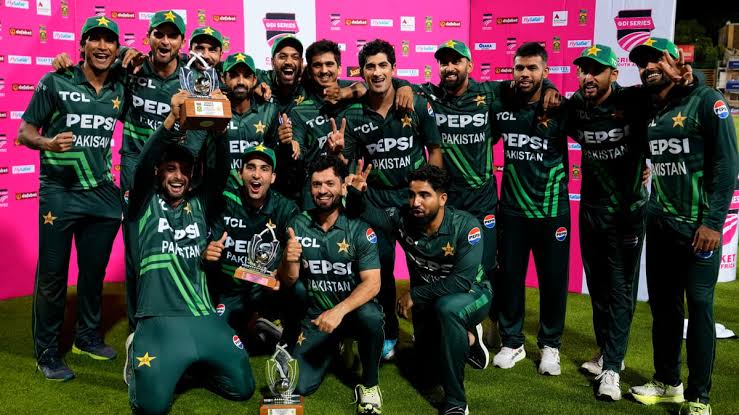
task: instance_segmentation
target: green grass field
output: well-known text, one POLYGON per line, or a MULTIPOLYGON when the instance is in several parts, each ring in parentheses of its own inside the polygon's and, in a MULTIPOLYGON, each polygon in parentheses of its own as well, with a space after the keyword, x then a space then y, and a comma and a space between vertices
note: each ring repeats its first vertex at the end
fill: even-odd
MULTIPOLYGON (((668 414, 668 407, 645 407, 627 399, 614 403, 595 401, 591 378, 579 373, 576 368, 595 353, 589 296, 570 294, 568 302, 567 324, 563 340, 562 357, 563 374, 559 377, 544 377, 536 374, 536 361, 539 355, 535 342, 538 311, 538 290, 527 289, 527 321, 525 326, 527 358, 511 370, 489 368, 483 371, 466 369, 466 385, 471 412, 477 414, 668 414)), ((31 301, 29 297, 0 302, 0 413, 15 414, 65 413, 98 414, 124 413, 129 412, 127 390, 121 378, 123 357, 111 362, 101 362, 68 353, 66 360, 76 373, 78 378, 66 383, 47 382, 35 370, 30 332, 31 301)), ((380 372, 385 414, 435 414, 434 409, 413 387, 409 379, 410 323, 403 321, 399 361, 383 365, 380 372)), ((719 340, 717 348, 717 356, 713 379, 712 401, 715 414, 739 414, 739 340, 719 340)), ((627 368, 622 374, 622 389, 645 382, 652 376, 651 353, 651 319, 647 304, 641 302, 637 308, 626 362, 627 368)), ((258 414, 258 395, 247 402, 229 402, 203 389, 194 388, 177 395, 172 414, 258 414)), ((353 414, 353 383, 344 383, 331 373, 325 380, 318 392, 306 400, 306 414, 353 414)), ((107 284, 104 296, 104 325, 107 341, 122 352, 126 333, 125 310, 121 284, 107 284)), ((716 321, 739 331, 739 282, 719 284, 716 297, 716 321)), ((75 300, 74 289, 70 289, 63 348, 69 351, 75 300)), ((264 388, 264 355, 251 358, 258 388, 264 388)), ((400 281, 399 292, 406 290, 408 285, 400 281)))

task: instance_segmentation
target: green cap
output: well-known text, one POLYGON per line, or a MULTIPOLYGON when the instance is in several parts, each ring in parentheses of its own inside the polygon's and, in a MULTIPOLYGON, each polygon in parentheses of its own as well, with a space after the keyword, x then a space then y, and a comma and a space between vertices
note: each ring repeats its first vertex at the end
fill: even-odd
POLYGON ((573 61, 574 64, 580 66, 587 60, 591 60, 611 68, 616 69, 618 68, 618 59, 614 51, 610 47, 600 44, 594 44, 594 45, 583 50, 580 56, 573 61))
POLYGON ((461 41, 455 40, 449 40, 439 45, 436 52, 434 54, 434 58, 438 60, 440 55, 443 50, 448 49, 452 50, 456 52, 461 56, 466 58, 470 61, 472 61, 471 53, 469 47, 461 41))
POLYGON ((201 27, 194 30, 191 35, 190 39, 190 43, 192 46, 193 40, 197 37, 202 36, 206 36, 211 38, 217 41, 218 45, 222 47, 223 37, 221 33, 217 30, 209 26, 201 27))
POLYGON ((278 51, 287 46, 291 46, 295 48, 302 57, 304 48, 302 44, 298 38, 293 35, 289 34, 276 40, 273 45, 271 51, 271 56, 275 57, 274 56, 278 51))
POLYGON ((256 70, 253 58, 251 56, 238 52, 239 53, 232 54, 227 58, 223 64, 223 71, 224 73, 229 71, 237 65, 242 64, 246 65, 250 70, 256 74, 256 70))
POLYGON ((85 34, 91 30, 98 28, 106 29, 112 32, 116 35, 117 39, 119 35, 119 31, 118 26, 116 22, 108 18, 103 15, 99 16, 94 16, 87 18, 82 28, 81 33, 81 37, 84 38, 85 34))
POLYGON ((176 26, 182 36, 184 37, 186 31, 186 27, 185 22, 181 16, 177 13, 172 10, 162 10, 164 11, 159 11, 154 14, 150 21, 149 30, 150 31, 154 28, 156 28, 165 23, 170 23, 176 26))
POLYGON ((638 65, 642 64, 646 66, 645 60, 649 53, 654 53, 656 51, 661 53, 666 51, 675 59, 679 59, 679 51, 676 45, 670 40, 663 38, 650 37, 643 43, 633 48, 629 55, 629 59, 638 65))
POLYGON ((262 143, 255 146, 248 147, 244 152, 241 158, 242 162, 242 166, 245 166, 248 161, 255 157, 261 156, 265 157, 269 160, 274 171, 276 168, 276 159, 275 152, 270 148, 266 146, 262 143))

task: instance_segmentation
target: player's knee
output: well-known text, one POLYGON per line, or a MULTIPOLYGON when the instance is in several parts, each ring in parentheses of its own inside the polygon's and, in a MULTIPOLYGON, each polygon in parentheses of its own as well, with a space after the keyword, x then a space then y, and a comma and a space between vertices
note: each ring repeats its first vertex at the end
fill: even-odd
POLYGON ((232 389, 225 389, 223 395, 228 399, 236 401, 241 401, 250 399, 253 395, 255 391, 255 382, 252 377, 248 377, 239 384, 232 389))
POLYGON ((171 399, 156 398, 154 399, 133 399, 131 402, 131 406, 134 414, 141 415, 155 415, 167 413, 171 405, 171 399))
POLYGON ((434 309, 441 322, 451 319, 458 319, 458 314, 460 311, 458 305, 451 301, 447 298, 443 296, 438 299, 434 304, 434 309))
POLYGON ((382 331, 384 324, 384 316, 378 307, 374 304, 368 303, 357 309, 358 319, 360 325, 363 331, 372 333, 382 331))
POLYGON ((294 392, 302 396, 308 396, 312 394, 317 390, 320 385, 320 381, 317 382, 313 380, 309 380, 305 379, 301 372, 299 381, 294 392))

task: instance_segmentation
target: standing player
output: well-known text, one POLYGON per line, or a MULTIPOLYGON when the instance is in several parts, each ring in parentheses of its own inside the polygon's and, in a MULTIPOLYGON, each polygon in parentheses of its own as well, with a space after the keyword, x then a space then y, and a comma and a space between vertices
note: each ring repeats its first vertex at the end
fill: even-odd
POLYGON ((542 80, 548 75, 547 54, 544 48, 536 42, 530 42, 522 45, 516 52, 514 64, 515 87, 494 104, 495 126, 504 139, 505 163, 498 220, 500 236, 499 245, 501 271, 494 284, 498 298, 499 326, 503 346, 492 362, 497 366, 508 370, 525 357, 523 328, 526 274, 530 252, 533 251, 539 282, 540 308, 540 327, 536 342, 541 350, 541 359, 538 369, 540 374, 557 375, 561 373, 559 351, 565 318, 569 260, 569 200, 567 188, 567 145, 561 121, 544 113, 540 103, 542 80))
MULTIPOLYGON (((196 28, 191 34, 189 43, 190 45, 190 54, 198 53, 209 66, 215 68, 220 71, 220 65, 223 51, 222 47, 223 43, 223 35, 217 30, 209 26, 196 28)), ((198 70, 204 69, 202 63, 197 58, 193 63, 193 67, 198 70)))
POLYGON ((426 165, 409 173, 408 200, 402 208, 379 209, 364 201, 363 192, 368 189, 366 178, 372 170, 371 164, 364 172, 359 165, 356 174, 351 177, 347 206, 350 213, 361 212, 361 217, 384 231, 397 237, 405 252, 410 274, 411 290, 398 300, 397 309, 400 315, 407 319, 412 309, 416 348, 419 353, 418 361, 422 364, 422 379, 430 386, 441 381, 447 400, 439 413, 447 415, 463 415, 469 413, 463 384, 465 358, 476 368, 485 368, 490 360, 487 350, 481 342, 482 330, 481 321, 487 316, 492 296, 489 281, 481 264, 484 248, 479 222, 470 214, 446 206, 448 177, 445 171, 433 165, 426 165), (439 362, 437 366, 429 362, 439 362))
POLYGON ((632 396, 642 404, 683 401, 683 386, 680 377, 682 339, 685 300, 688 306, 687 350, 689 374, 680 415, 711 415, 709 396, 715 351, 715 326, 713 314, 713 298, 721 259, 722 229, 735 186, 739 166, 734 125, 727 105, 720 93, 708 87, 678 88, 659 65, 668 58, 678 59, 679 53, 675 44, 666 39, 651 38, 631 51, 630 58, 639 68, 642 82, 651 93, 655 112, 647 128, 648 150, 652 165, 652 193, 648 203, 647 228, 647 285, 653 319, 652 337, 655 373, 652 382, 631 388, 632 396))
MULTIPOLYGON (((253 394, 255 387, 248 356, 240 339, 217 313, 211 302, 202 265, 203 260, 212 260, 215 250, 213 242, 207 249, 207 212, 219 196, 227 175, 225 136, 209 137, 206 150, 213 153, 214 164, 208 164, 204 174, 202 187, 193 190, 191 186, 197 169, 195 159, 191 152, 178 144, 184 134, 173 130, 187 94, 184 90, 171 98, 171 112, 143 149, 130 195, 129 218, 137 223, 137 245, 136 259, 139 263, 139 274, 137 315, 138 322, 132 342, 127 349, 126 376, 129 386, 129 397, 132 408, 138 413, 165 413, 172 404, 176 384, 187 368, 198 362, 206 368, 204 382, 228 399, 245 400, 253 394)), ((201 131, 187 132, 188 140, 193 135, 206 135, 201 131)))
MULTIPOLYGON (((426 152, 428 152, 428 163, 441 167, 443 163, 439 146, 440 138, 431 104, 424 98, 418 95, 414 96, 413 112, 397 110, 394 105, 396 93, 392 81, 396 68, 394 47, 383 40, 377 39, 365 44, 359 55, 359 62, 368 91, 357 104, 350 106, 345 112, 347 129, 344 152, 347 159, 353 162, 363 158, 365 164, 372 164, 374 168, 368 180, 369 188, 366 196, 373 206, 383 209, 404 206, 407 202, 408 173, 427 162, 426 152)), ((378 232, 382 280, 379 301, 386 313, 386 339, 383 349, 383 357, 387 360, 393 356, 398 337, 398 321, 394 311, 396 295, 394 271, 395 255, 395 239, 389 233, 378 232)), ((332 140, 339 135, 334 133, 332 140)), ((343 139, 335 138, 339 143, 343 139)))
POLYGON ((352 337, 359 341, 359 354, 363 370, 361 384, 356 385, 357 412, 361 414, 381 414, 382 402, 378 374, 384 336, 382 309, 374 299, 380 288, 380 275, 375 233, 365 223, 345 216, 342 205, 342 195, 346 189, 344 183, 343 164, 334 157, 319 157, 309 167, 314 208, 295 217, 288 228, 290 240, 287 245, 285 258, 288 263, 281 275, 287 284, 292 284, 300 278, 308 290, 308 304, 307 315, 300 326, 302 330, 294 346, 293 355, 301 368, 296 392, 303 395, 314 393, 319 386, 331 361, 331 352, 343 337, 352 337))
POLYGON ((125 101, 124 87, 119 76, 110 70, 119 46, 118 24, 102 15, 86 19, 81 32, 80 49, 85 61, 63 73, 49 73, 41 79, 24 115, 19 131, 19 138, 25 146, 40 151, 41 160, 39 218, 39 257, 34 290, 32 321, 35 355, 39 369, 47 379, 65 381, 74 378, 74 373, 59 356, 59 337, 63 323, 70 253, 74 236, 78 262, 78 311, 73 352, 101 360, 116 358, 116 352, 104 342, 100 332, 101 298, 105 273, 114 239, 120 225, 121 211, 118 187, 113 182, 111 171, 111 141, 117 120, 122 118, 125 101))
POLYGON ((303 68, 303 46, 299 39, 291 35, 287 35, 276 40, 271 49, 272 63, 272 70, 266 71, 258 70, 257 75, 259 82, 264 82, 269 86, 273 98, 279 107, 280 113, 286 113, 295 105, 305 100, 305 92, 301 80, 303 68))

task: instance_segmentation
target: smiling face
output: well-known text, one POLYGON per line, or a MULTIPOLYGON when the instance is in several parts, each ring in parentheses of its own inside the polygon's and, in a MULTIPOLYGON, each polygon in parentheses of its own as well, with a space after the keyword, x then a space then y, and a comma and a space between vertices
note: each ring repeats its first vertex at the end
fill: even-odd
POLYGON ((516 56, 514 63, 513 77, 518 91, 525 95, 532 95, 536 93, 541 86, 543 79, 547 77, 549 69, 541 56, 516 56))
POLYGON ((473 68, 473 64, 467 58, 463 57, 458 53, 450 50, 444 50, 440 55, 438 60, 442 88, 449 92, 457 91, 467 80, 473 68))
POLYGON ((235 66, 224 74, 225 85, 229 88, 229 95, 234 99, 238 101, 242 101, 248 98, 256 83, 256 76, 248 66, 241 64, 235 66))
POLYGON ((586 100, 591 101, 599 101, 610 89, 611 84, 617 80, 618 74, 618 70, 612 68, 591 60, 583 59, 578 68, 577 74, 581 93, 586 100))
POLYGON ((329 212, 337 208, 341 205, 343 190, 343 179, 337 174, 333 168, 326 169, 314 172, 311 176, 311 193, 313 201, 319 211, 329 212))
POLYGON ((249 199, 256 201, 262 201, 265 199, 270 187, 274 182, 276 177, 271 164, 259 157, 253 157, 244 162, 240 173, 244 184, 244 188, 249 199))
MULTIPOLYGON (((190 53, 195 52, 201 55, 210 67, 214 67, 221 61, 222 49, 216 40, 208 36, 198 36, 192 40, 191 44, 190 53)), ((195 68, 201 71, 205 69, 198 59, 196 59, 193 64, 195 68)))
POLYGON ((332 86, 336 84, 338 75, 340 68, 333 53, 331 52, 327 52, 312 57, 309 66, 311 78, 319 85, 323 87, 332 86))
POLYGON ((643 58, 636 63, 638 67, 641 80, 644 86, 648 88, 653 93, 658 93, 668 86, 672 84, 672 82, 664 73, 658 64, 664 61, 666 64, 666 60, 662 52, 655 50, 650 50, 645 52, 643 58))
POLYGON ((174 160, 169 160, 159 164, 157 170, 160 186, 166 198, 171 204, 176 205, 185 195, 189 189, 193 171, 193 165, 189 162, 174 160))
POLYGON ((440 209, 445 205, 447 198, 447 194, 436 192, 428 181, 414 180, 409 183, 408 197, 408 201, 411 212, 415 222, 419 225, 424 225, 429 223, 435 219, 439 213, 440 209))
POLYGON ((108 70, 116 58, 119 45, 116 35, 112 32, 105 29, 97 28, 91 30, 86 34, 86 38, 82 47, 85 63, 95 71, 103 71, 108 70))
POLYGON ((369 88, 369 92, 375 94, 384 94, 392 87, 392 78, 395 74, 396 66, 390 63, 386 54, 384 53, 377 53, 377 54, 366 57, 366 61, 362 69, 363 77, 369 88))
POLYGON ((165 66, 177 58, 183 42, 183 37, 175 25, 171 23, 164 23, 152 29, 148 37, 151 50, 151 55, 155 66, 165 66))
POLYGON ((291 46, 286 46, 276 52, 272 59, 273 70, 277 76, 277 82, 281 85, 286 85, 291 86, 297 83, 302 70, 303 64, 302 57, 298 50, 291 46))

